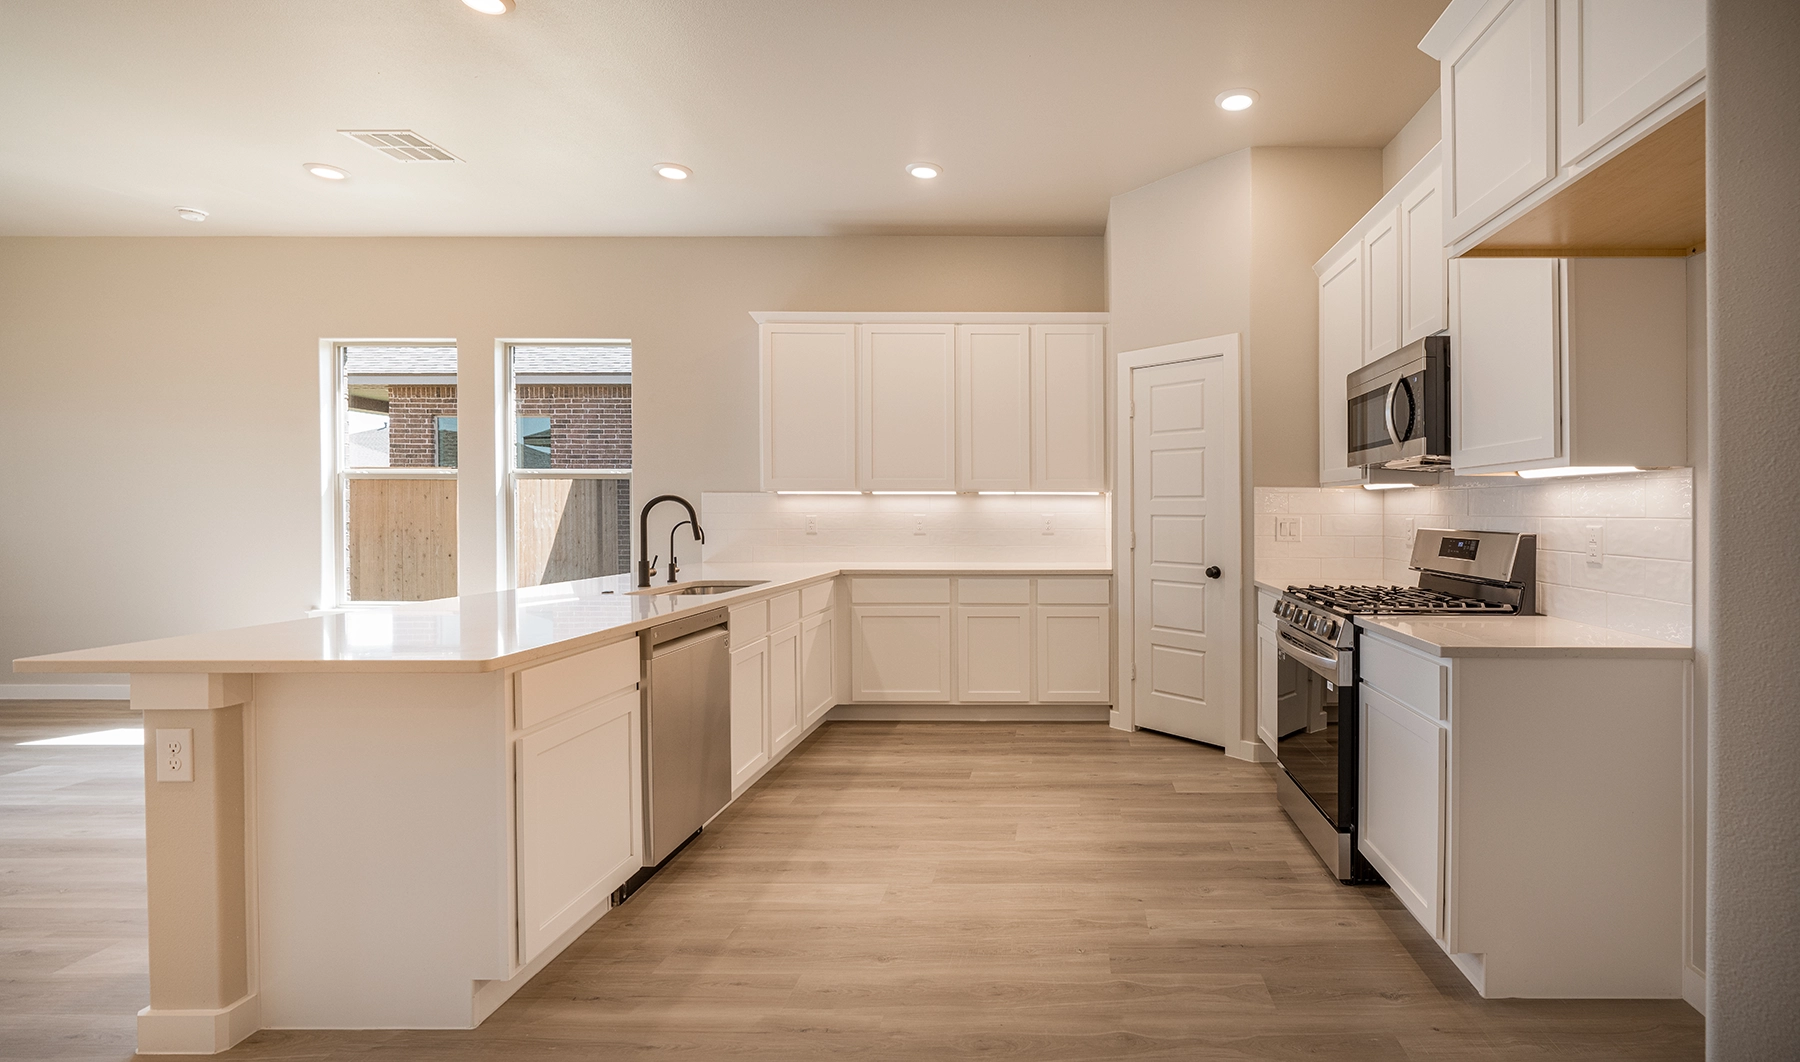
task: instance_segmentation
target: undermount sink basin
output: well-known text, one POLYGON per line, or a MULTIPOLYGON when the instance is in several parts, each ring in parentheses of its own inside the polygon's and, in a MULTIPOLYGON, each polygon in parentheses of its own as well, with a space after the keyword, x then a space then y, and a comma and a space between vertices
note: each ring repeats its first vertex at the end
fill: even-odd
POLYGON ((640 595, 713 595, 761 585, 768 580, 756 580, 754 581, 719 581, 671 585, 641 589, 631 592, 640 595))

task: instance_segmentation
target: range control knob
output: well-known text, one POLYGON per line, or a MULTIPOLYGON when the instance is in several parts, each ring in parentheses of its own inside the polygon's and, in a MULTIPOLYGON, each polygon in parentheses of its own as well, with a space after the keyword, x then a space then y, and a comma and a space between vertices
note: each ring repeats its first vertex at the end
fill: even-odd
POLYGON ((1335 639, 1339 633, 1340 625, 1338 621, 1333 620, 1328 622, 1325 633, 1326 637, 1335 639))

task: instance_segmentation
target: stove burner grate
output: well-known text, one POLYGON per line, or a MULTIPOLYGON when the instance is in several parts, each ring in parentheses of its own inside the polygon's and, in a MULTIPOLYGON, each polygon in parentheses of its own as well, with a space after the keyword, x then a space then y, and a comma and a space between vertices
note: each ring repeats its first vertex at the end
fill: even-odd
POLYGON ((1418 587, 1388 586, 1308 586, 1288 588, 1290 594, 1310 603, 1347 612, 1369 615, 1392 614, 1421 614, 1474 613, 1512 614, 1516 606, 1500 602, 1460 596, 1418 587))

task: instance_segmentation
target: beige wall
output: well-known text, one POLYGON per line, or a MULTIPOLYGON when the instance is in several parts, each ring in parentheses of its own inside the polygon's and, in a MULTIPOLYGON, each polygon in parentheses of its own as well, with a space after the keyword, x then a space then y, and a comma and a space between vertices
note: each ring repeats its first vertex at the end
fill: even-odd
POLYGON ((1441 94, 1435 91, 1420 109, 1381 151, 1382 192, 1392 189, 1424 156, 1441 139, 1441 94))
MULTIPOLYGON (((295 617, 320 603, 323 484, 320 427, 321 338, 450 338, 459 342, 462 373, 461 589, 491 589, 502 570, 498 440, 490 426, 469 417, 498 391, 495 341, 510 338, 629 338, 635 346, 636 496, 758 488, 756 310, 899 310, 1094 311, 1106 309, 1100 237, 848 237, 840 238, 550 239, 0 239, 0 499, 0 659, 295 617)), ((47 683, 59 677, 0 674, 0 683, 47 683)))

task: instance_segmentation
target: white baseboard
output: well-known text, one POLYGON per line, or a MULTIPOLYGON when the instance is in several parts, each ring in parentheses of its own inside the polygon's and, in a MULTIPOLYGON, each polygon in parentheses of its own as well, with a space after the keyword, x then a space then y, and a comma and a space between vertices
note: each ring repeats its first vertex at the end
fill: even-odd
POLYGON ((1259 739, 1245 740, 1240 739, 1233 742, 1224 749, 1228 757, 1251 762, 1276 762, 1276 756, 1259 739))
POLYGON ((228 1050, 260 1028, 259 996, 252 992, 226 1008, 183 1010, 163 1010, 147 1007, 138 1012, 137 1035, 137 1053, 141 1055, 174 1055, 217 1054, 228 1050))
POLYGON ((129 684, 18 684, 0 683, 0 701, 37 700, 129 700, 129 684))
POLYGON ((1007 705, 962 704, 958 705, 930 704, 841 704, 831 709, 826 718, 835 721, 944 721, 967 722, 1038 722, 1109 721, 1110 706, 1071 704, 1007 705))
POLYGON ((1704 1017, 1707 1013, 1706 998, 1707 985, 1706 974, 1690 964, 1684 964, 1682 975, 1682 998, 1704 1017))

